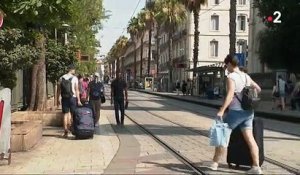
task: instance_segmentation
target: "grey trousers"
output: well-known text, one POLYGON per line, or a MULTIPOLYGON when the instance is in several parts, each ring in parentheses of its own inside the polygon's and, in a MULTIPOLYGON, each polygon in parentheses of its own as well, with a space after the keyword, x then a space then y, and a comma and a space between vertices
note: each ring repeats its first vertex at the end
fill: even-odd
POLYGON ((90 104, 92 105, 93 110, 95 114, 95 123, 96 125, 99 121, 100 117, 100 115, 101 101, 102 100, 90 100, 90 104))

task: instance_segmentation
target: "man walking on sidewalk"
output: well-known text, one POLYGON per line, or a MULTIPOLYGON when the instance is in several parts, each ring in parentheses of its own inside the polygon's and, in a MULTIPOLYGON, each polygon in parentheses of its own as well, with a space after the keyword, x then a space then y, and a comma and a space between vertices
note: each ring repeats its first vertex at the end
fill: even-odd
POLYGON ((59 97, 61 96, 62 111, 64 114, 64 132, 63 137, 68 137, 68 133, 70 129, 71 125, 71 116, 76 108, 77 104, 81 106, 82 105, 80 101, 80 95, 78 81, 78 77, 74 76, 75 72, 75 67, 74 65, 70 65, 68 69, 68 73, 64 75, 59 79, 57 91, 58 96, 57 100, 57 104, 60 105, 59 97))
POLYGON ((122 74, 120 73, 118 73, 116 77, 111 84, 111 99, 113 100, 114 104, 115 114, 117 125, 122 125, 124 124, 124 120, 125 110, 124 102, 128 103, 128 95, 126 82, 122 79, 122 74), (121 113, 121 120, 120 122, 119 113, 119 109, 121 113), (125 94, 125 102, 124 99, 124 92, 125 94))

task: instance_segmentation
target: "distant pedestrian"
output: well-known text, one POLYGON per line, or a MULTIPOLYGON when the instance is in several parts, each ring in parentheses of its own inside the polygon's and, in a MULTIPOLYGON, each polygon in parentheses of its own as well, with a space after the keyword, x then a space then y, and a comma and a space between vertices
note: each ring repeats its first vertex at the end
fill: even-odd
POLYGON ((89 81, 87 77, 84 77, 78 76, 79 82, 80 98, 81 103, 86 103, 88 100, 88 87, 89 81))
POLYGON ((272 110, 274 110, 278 108, 279 105, 280 107, 280 105, 279 101, 278 103, 280 95, 279 94, 277 83, 275 83, 272 90, 272 100, 273 102, 272 106, 272 110))
POLYGON ((285 110, 285 105, 286 89, 286 83, 283 79, 281 75, 278 76, 277 85, 279 94, 281 109, 284 110, 285 110))
POLYGON ((187 84, 185 80, 183 80, 182 83, 182 88, 181 88, 183 95, 186 95, 187 91, 187 84))
POLYGON ((57 92, 58 96, 57 100, 57 104, 60 105, 59 97, 61 96, 62 111, 64 114, 64 132, 63 136, 68 138, 68 133, 69 133, 72 121, 72 116, 77 106, 78 105, 82 105, 80 101, 80 96, 78 79, 75 75, 74 77, 75 71, 75 66, 71 64, 68 68, 68 73, 64 75, 59 79, 57 92))
POLYGON ((111 99, 113 99, 114 105, 115 114, 116 120, 117 125, 124 125, 125 106, 124 105, 125 101, 128 105, 128 95, 126 82, 122 79, 122 75, 120 72, 118 75, 117 73, 116 79, 112 81, 111 86, 111 99), (121 113, 121 119, 120 121, 119 113, 119 109, 121 113), (124 98, 125 95, 125 100, 124 98))
POLYGON ((179 95, 180 85, 180 81, 178 80, 177 79, 176 84, 175 86, 177 95, 179 95))
POLYGON ((192 82, 190 78, 188 78, 187 81, 187 95, 190 95, 191 94, 192 86, 192 82))
POLYGON ((95 114, 95 126, 98 127, 99 125, 100 114, 101 102, 101 97, 104 96, 104 85, 100 80, 100 76, 98 72, 96 72, 93 77, 93 80, 89 83, 88 88, 88 98, 91 105, 95 114))
POLYGON ((298 110, 296 109, 300 110, 300 81, 297 83, 296 83, 295 87, 291 95, 291 109, 294 110, 298 110))
MULTIPOLYGON (((227 95, 224 103, 217 114, 218 117, 226 123, 232 130, 239 126, 243 134, 245 140, 250 150, 252 158, 252 168, 247 172, 250 174, 262 174, 262 170, 259 166, 259 150, 256 142, 254 138, 252 128, 254 116, 254 110, 244 110, 239 100, 242 96, 242 91, 245 86, 250 86, 260 93, 261 88, 252 80, 250 76, 243 72, 239 70, 238 65, 238 60, 229 55, 225 58, 224 63, 226 64, 229 74, 227 80, 227 95), (228 112, 224 117, 224 114, 227 108, 229 108, 228 112)), ((220 160, 224 151, 224 147, 216 147, 214 156, 213 161, 207 166, 213 170, 218 170, 218 163, 220 160)))

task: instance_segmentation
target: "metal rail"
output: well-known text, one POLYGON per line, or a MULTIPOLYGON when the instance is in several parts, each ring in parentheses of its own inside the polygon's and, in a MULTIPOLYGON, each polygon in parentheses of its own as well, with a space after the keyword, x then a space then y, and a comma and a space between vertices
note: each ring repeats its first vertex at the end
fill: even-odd
MULTIPOLYGON (((130 102, 130 103, 135 105, 141 108, 146 112, 156 117, 169 122, 175 125, 179 126, 188 130, 192 132, 197 133, 203 136, 208 137, 209 137, 208 133, 203 132, 193 128, 187 127, 181 124, 174 122, 159 115, 153 113, 145 109, 145 108, 138 105, 134 103, 130 102)), ((299 170, 295 168, 280 162, 270 158, 266 156, 265 157, 265 161, 269 162, 270 163, 280 167, 290 172, 298 175, 299 173, 300 175, 300 170, 299 170)))
POLYGON ((192 163, 189 159, 182 155, 176 150, 171 147, 163 141, 153 134, 148 130, 133 119, 129 116, 125 114, 126 117, 138 126, 146 133, 149 135, 156 141, 161 145, 173 155, 179 160, 189 167, 190 168, 198 175, 205 175, 206 173, 198 168, 197 166, 192 163))

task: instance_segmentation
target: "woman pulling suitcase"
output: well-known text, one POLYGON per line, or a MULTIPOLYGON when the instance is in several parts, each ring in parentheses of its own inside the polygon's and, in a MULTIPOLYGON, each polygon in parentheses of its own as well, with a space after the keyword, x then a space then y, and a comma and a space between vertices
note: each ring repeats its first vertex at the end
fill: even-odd
MULTIPOLYGON (((251 79, 249 75, 239 70, 238 64, 238 60, 229 55, 225 58, 224 62, 230 75, 227 76, 227 95, 224 103, 217 114, 217 116, 225 122, 232 130, 239 127, 246 142, 250 150, 251 155, 252 159, 252 168, 246 173, 253 174, 261 174, 263 173, 260 167, 259 158, 259 151, 258 146, 254 138, 252 129, 253 127, 254 110, 244 110, 241 104, 242 94, 242 90, 246 87, 250 86, 260 93, 261 88, 251 79), (224 117, 225 110, 229 108, 228 112, 224 117)), ((207 166, 212 170, 218 170, 218 163, 224 152, 224 147, 216 147, 214 156, 212 162, 207 166)))

